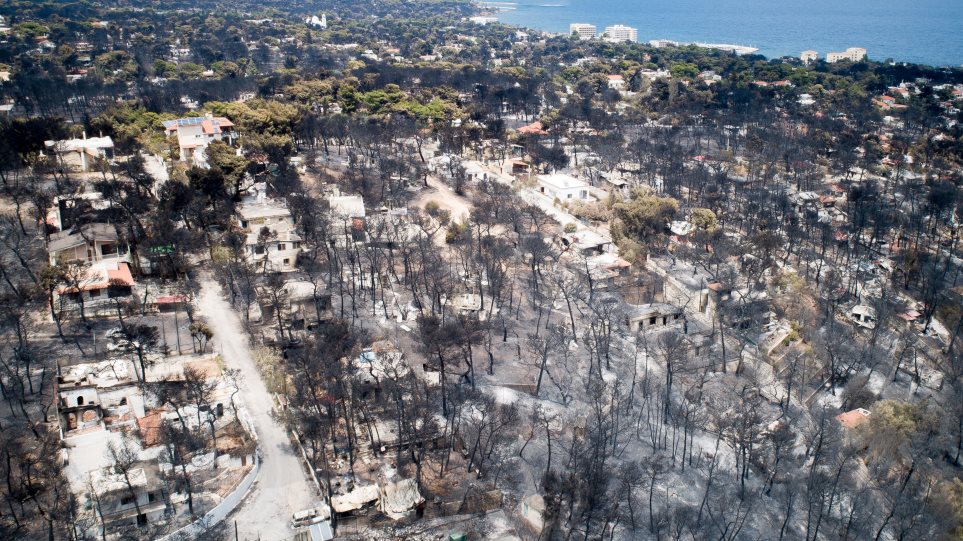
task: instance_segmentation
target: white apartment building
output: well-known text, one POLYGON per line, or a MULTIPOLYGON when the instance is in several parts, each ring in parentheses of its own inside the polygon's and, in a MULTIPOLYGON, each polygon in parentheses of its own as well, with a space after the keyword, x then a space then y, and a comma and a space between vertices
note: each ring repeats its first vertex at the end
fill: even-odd
POLYGON ((603 35, 606 41, 613 42, 637 42, 637 30, 638 29, 622 25, 613 25, 605 28, 603 35))
POLYGON ((800 55, 800 59, 803 63, 808 64, 817 60, 818 58, 818 52, 814 50, 804 50, 800 55))
POLYGON ((845 60, 856 62, 863 60, 866 56, 867 52, 865 48, 852 47, 843 52, 829 52, 825 60, 829 63, 833 63, 845 60))
POLYGON ((584 23, 572 23, 570 26, 570 34, 576 34, 579 39, 592 39, 596 37, 597 29, 595 25, 584 23))

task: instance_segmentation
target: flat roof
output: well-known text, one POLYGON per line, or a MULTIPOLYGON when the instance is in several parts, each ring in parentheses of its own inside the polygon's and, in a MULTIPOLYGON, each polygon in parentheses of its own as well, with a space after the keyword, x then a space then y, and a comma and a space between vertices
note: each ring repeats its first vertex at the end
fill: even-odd
POLYGON ((587 188, 588 184, 584 181, 567 174, 561 173, 552 173, 554 174, 540 175, 537 177, 540 182, 558 189, 568 189, 587 188))
POLYGON ((44 142, 47 148, 52 148, 57 151, 68 151, 97 150, 111 148, 114 146, 112 139, 108 136, 106 137, 98 137, 79 139, 73 139, 57 141, 49 140, 44 142))
POLYGON ((359 195, 346 195, 342 196, 332 196, 328 198, 329 205, 333 213, 338 216, 352 218, 359 217, 365 217, 365 209, 363 197, 359 195))
POLYGON ((70 231, 57 233, 51 236, 48 246, 48 252, 55 253, 80 245, 86 244, 87 239, 104 242, 117 241, 119 237, 116 230, 112 224, 99 223, 85 224, 79 228, 70 231))

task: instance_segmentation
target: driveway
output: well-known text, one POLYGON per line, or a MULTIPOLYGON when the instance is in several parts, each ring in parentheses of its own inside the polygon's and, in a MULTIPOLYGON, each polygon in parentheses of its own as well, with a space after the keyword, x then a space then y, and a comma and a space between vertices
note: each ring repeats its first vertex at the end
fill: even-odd
POLYGON ((169 176, 166 164, 163 159, 158 156, 144 152, 143 156, 144 158, 144 165, 146 172, 152 176, 155 180, 153 187, 153 191, 157 194, 159 189, 162 184, 169 180, 169 176))
POLYGON ((299 454, 291 445, 285 429, 270 416, 273 400, 258 373, 249 345, 247 336, 243 331, 238 315, 224 298, 220 286, 209 276, 201 278, 201 291, 198 301, 199 311, 213 331, 215 349, 222 357, 226 366, 240 370, 243 376, 242 399, 250 413, 258 435, 262 462, 258 477, 247 497, 225 522, 224 531, 233 530, 233 521, 237 522, 238 538, 242 541, 277 541, 291 537, 295 533, 287 527, 293 513, 313 506, 318 499, 312 483, 308 478, 300 460, 299 454))

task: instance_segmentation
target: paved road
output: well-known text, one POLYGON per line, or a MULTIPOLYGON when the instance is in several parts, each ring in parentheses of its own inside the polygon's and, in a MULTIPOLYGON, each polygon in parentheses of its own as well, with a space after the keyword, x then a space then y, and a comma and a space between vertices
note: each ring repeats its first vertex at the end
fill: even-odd
POLYGON ((215 347, 228 367, 239 369, 243 375, 242 398, 250 413, 260 441, 262 464, 257 480, 246 498, 225 523, 233 530, 233 520, 237 522, 239 539, 243 541, 277 541, 290 537, 295 533, 287 527, 293 513, 313 506, 317 498, 314 488, 301 464, 297 451, 292 448, 285 430, 269 415, 274 403, 259 375, 246 336, 243 331, 238 315, 224 298, 218 284, 207 276, 201 279, 201 293, 198 301, 199 311, 213 330, 215 347))

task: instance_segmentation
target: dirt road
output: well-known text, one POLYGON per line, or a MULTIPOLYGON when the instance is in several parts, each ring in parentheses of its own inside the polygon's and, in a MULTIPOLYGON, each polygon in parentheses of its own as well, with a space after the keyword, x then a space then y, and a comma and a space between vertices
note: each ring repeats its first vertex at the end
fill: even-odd
POLYGON ((213 331, 215 347, 228 367, 239 369, 243 375, 242 398, 250 413, 259 438, 262 463, 257 480, 244 501, 225 522, 225 526, 233 530, 233 520, 237 522, 239 540, 276 541, 290 537, 295 533, 287 527, 293 513, 313 506, 319 498, 301 463, 297 452, 291 445, 284 428, 270 416, 273 405, 272 397, 259 376, 246 335, 243 331, 238 315, 224 298, 218 284, 208 276, 201 279, 201 293, 198 300, 199 311, 213 331))

